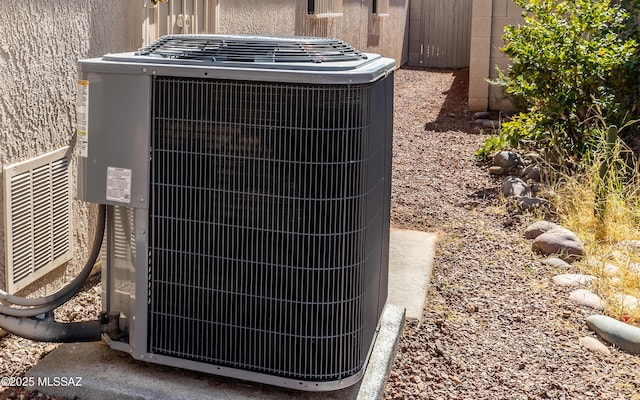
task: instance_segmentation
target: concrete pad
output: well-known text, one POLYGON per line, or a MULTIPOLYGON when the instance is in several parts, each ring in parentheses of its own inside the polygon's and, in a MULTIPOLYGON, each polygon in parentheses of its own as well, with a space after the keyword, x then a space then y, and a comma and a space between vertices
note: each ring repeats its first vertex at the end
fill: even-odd
POLYGON ((428 287, 430 280, 437 236, 435 234, 417 231, 396 229, 391 229, 390 235, 389 266, 389 290, 387 303, 403 306, 406 310, 406 319, 421 320, 428 287))
POLYGON ((218 377, 206 374, 137 361, 128 355, 111 349, 103 342, 64 344, 41 360, 37 365, 27 372, 27 377, 34 377, 37 384, 28 388, 38 390, 46 394, 84 400, 102 400, 107 399, 130 400, 167 400, 182 399, 227 400, 368 400, 381 399, 384 394, 384 386, 391 368, 404 323, 404 307, 387 304, 382 314, 380 328, 363 379, 353 387, 331 392, 301 392, 236 380, 218 377))
POLYGON ((384 387, 392 365, 404 324, 405 317, 413 319, 421 319, 431 274, 436 241, 436 234, 392 228, 390 237, 389 291, 387 304, 381 317, 380 328, 362 380, 352 387, 330 392, 302 392, 220 377, 207 374, 138 361, 126 354, 111 349, 104 343, 64 344, 49 354, 28 372, 27 376, 34 377, 37 384, 29 388, 39 390, 46 394, 86 400, 101 399, 116 399, 157 400, 183 398, 222 400, 279 400, 287 398, 291 400, 368 400, 381 399, 384 394, 384 387), (78 383, 76 377, 81 378, 79 385, 72 385, 68 383, 78 383), (65 377, 66 385, 55 385, 61 382, 65 377))

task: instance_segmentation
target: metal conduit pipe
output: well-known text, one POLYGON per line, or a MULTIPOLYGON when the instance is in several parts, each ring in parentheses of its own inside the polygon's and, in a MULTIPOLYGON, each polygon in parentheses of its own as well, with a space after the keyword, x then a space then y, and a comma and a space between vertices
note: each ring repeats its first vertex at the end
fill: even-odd
POLYGON ((10 295, 4 292, 0 293, 0 328, 8 332, 31 340, 47 342, 79 342, 100 341, 102 333, 109 333, 113 335, 118 335, 118 314, 107 316, 103 314, 100 319, 92 321, 64 323, 55 321, 51 311, 64 303, 79 291, 82 285, 89 275, 98 257, 102 243, 105 225, 106 206, 100 204, 96 234, 89 259, 78 276, 70 283, 58 292, 42 298, 28 299, 17 296, 10 295), (27 308, 15 308, 1 303, 9 303, 27 308), (45 319, 31 318, 43 314, 47 314, 45 319))
MULTIPOLYGON (((12 295, 0 290, 0 303, 11 304, 28 307, 38 306, 39 307, 47 307, 55 304, 55 308, 65 302, 78 292, 83 283, 87 279, 99 256, 104 234, 105 225, 106 205, 100 205, 99 208, 95 235, 89 259, 77 277, 64 287, 57 292, 51 295, 39 298, 26 298, 12 295)), ((32 316, 42 314, 51 310, 41 310, 30 315, 15 315, 10 310, 7 312, 6 306, 0 306, 0 313, 17 316, 32 316)), ((13 309, 16 310, 26 310, 24 309, 13 309)))

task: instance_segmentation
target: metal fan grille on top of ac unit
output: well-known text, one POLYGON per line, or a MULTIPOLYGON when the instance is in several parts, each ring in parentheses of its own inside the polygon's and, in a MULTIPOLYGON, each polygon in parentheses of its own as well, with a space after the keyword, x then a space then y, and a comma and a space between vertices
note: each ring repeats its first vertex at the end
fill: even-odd
POLYGON ((339 62, 365 60, 367 56, 339 39, 311 38, 259 37, 231 35, 166 35, 139 50, 136 54, 161 58, 207 62, 220 62, 224 61, 243 62, 304 63, 339 62))

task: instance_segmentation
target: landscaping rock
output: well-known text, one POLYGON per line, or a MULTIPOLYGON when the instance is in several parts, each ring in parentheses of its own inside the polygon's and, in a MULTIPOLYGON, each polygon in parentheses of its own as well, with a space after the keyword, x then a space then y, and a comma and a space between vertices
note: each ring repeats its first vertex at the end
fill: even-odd
POLYGON ((589 290, 585 289, 576 289, 569 294, 569 300, 581 305, 595 309, 600 311, 604 310, 605 305, 602 299, 597 295, 589 290))
POLYGON ((524 237, 528 239, 533 239, 537 238, 541 234, 556 228, 561 228, 561 226, 549 221, 542 220, 534 223, 527 227, 524 233, 524 237))
POLYGON ((622 308, 626 312, 630 312, 635 310, 639 307, 640 303, 639 299, 633 296, 624 294, 618 294, 614 297, 617 302, 622 308))
POLYGON ((515 202, 518 208, 523 211, 531 211, 545 209, 549 209, 550 203, 545 199, 540 198, 536 197, 521 197, 515 202))
POLYGON ((586 285, 596 279, 596 277, 591 275, 577 274, 561 274, 553 277, 552 280, 554 283, 560 286, 569 286, 567 287, 575 286, 586 285))
POLYGON ((500 121, 496 120, 487 120, 483 122, 482 126, 485 128, 496 129, 500 129, 501 125, 500 121))
POLYGON ((475 119, 474 122, 475 124, 483 126, 481 125, 485 124, 483 123, 489 120, 484 118, 478 118, 480 119, 475 119))
POLYGON ((612 344, 629 353, 634 354, 640 354, 640 328, 633 326, 609 317, 602 315, 592 315, 587 318, 587 325, 601 338, 607 342, 612 344))
POLYGON ((604 263, 601 261, 593 260, 589 260, 588 263, 591 267, 598 269, 602 269, 602 270, 606 275, 610 276, 614 276, 619 274, 620 270, 616 265, 609 263, 604 263))
POLYGON ((501 151, 495 155, 493 159, 493 165, 501 166, 506 169, 513 169, 524 164, 522 159, 518 153, 511 151, 501 151))
POLYGON ((544 191, 545 190, 545 186, 539 183, 532 183, 534 184, 530 185, 532 194, 535 196, 544 191))
POLYGON ((490 117, 490 112, 486 111, 480 111, 482 112, 477 112, 473 114, 473 118, 476 119, 489 119, 490 117))
POLYGON ((604 265, 604 270, 603 268, 604 273, 608 275, 609 276, 614 276, 619 274, 620 273, 620 269, 616 265, 608 263, 604 265))
POLYGON ((605 355, 611 355, 611 352, 607 346, 597 339, 589 336, 579 338, 579 343, 586 348, 592 351, 605 355))
POLYGON ((539 167, 536 165, 530 165, 526 167, 523 169, 521 176, 525 181, 530 180, 538 184, 541 180, 541 176, 539 167))
POLYGON ((488 170, 489 174, 494 175, 504 175, 505 173, 505 171, 503 167, 497 166, 490 166, 488 170))
POLYGON ((640 250, 640 240, 624 240, 617 243, 617 246, 623 248, 630 250, 640 250))
POLYGON ((507 197, 520 196, 522 197, 530 195, 530 189, 528 185, 522 180, 514 176, 509 176, 503 181, 501 189, 504 196, 507 197))
POLYGON ((555 257, 551 257, 544 260, 544 263, 550 266, 557 268, 567 269, 571 268, 571 265, 565 261, 559 258, 555 257))
POLYGON ((557 254, 559 258, 569 262, 575 261, 582 258, 584 254, 584 246, 576 234, 569 230, 561 227, 549 230, 536 237, 532 243, 532 250, 546 255, 557 254))

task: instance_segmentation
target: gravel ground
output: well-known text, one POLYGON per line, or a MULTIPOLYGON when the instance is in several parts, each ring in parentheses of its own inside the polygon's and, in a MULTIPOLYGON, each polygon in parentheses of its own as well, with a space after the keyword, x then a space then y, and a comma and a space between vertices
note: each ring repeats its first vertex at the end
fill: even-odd
MULTIPOLYGON (((402 69, 396 72, 396 87, 392 221, 393 226, 439 233, 439 240, 432 278, 422 322, 407 322, 385 394, 387 400, 412 399, 640 399, 640 358, 616 350, 608 357, 590 352, 579 345, 578 338, 590 334, 583 319, 590 311, 567 302, 568 290, 551 286, 550 279, 556 271, 535 259, 521 233, 530 218, 517 218, 506 213, 497 191, 498 184, 473 159, 473 153, 485 137, 473 133, 466 105, 467 71, 429 71, 402 69)), ((0 340, 0 376, 20 376, 56 345, 37 343, 10 335, 0 340)), ((99 284, 94 277, 82 293, 58 313, 59 319, 93 319, 99 311, 99 284)), ((0 389, 0 399, 31 398, 46 399, 50 397, 11 388, 0 389)))
MULTIPOLYGON (((6 377, 17 378, 21 377, 44 356, 58 347, 58 344, 38 342, 10 335, 0 339, 0 378, 6 377)), ((100 275, 96 273, 88 279, 81 292, 60 308, 55 311, 56 320, 64 322, 93 320, 97 319, 101 310, 101 300, 100 275)), ((6 387, 0 386, 0 400, 13 399, 24 400, 28 399, 47 400, 68 400, 63 398, 45 395, 38 392, 26 392, 22 386, 12 387, 6 387)))
POLYGON ((557 271, 539 261, 530 251, 530 243, 521 236, 531 217, 517 218, 506 213, 497 191, 498 183, 473 161, 473 154, 485 137, 472 133, 465 110, 466 71, 432 72, 402 69, 396 75, 396 87, 392 221, 395 226, 440 233, 432 278, 422 322, 410 322, 406 326, 386 390, 386 399, 640 399, 640 358, 614 349, 608 358, 579 346, 578 337, 591 335, 584 320, 590 311, 567 302, 569 289, 553 286, 549 280, 557 271))

